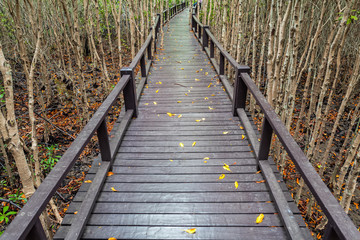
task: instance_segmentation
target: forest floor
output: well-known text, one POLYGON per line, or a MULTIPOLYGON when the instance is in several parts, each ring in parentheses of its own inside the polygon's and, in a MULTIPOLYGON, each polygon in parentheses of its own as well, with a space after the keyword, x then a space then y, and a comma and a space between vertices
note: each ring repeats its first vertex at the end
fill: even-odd
MULTIPOLYGON (((332 187, 329 183, 329 181, 335 166, 335 161, 339 161, 334 156, 342 156, 342 161, 344 161, 346 150, 342 153, 340 153, 344 140, 346 134, 350 127, 351 116, 352 114, 350 109, 354 109, 360 97, 360 90, 354 92, 355 96, 354 99, 351 103, 352 107, 347 109, 344 113, 344 115, 337 130, 332 149, 333 154, 330 160, 328 161, 323 180, 328 187, 332 190, 332 187)), ((306 186, 303 191, 304 194, 301 198, 298 207, 301 212, 306 223, 316 238, 320 239, 324 232, 322 228, 322 230, 317 229, 323 218, 321 207, 316 202, 312 209, 311 216, 307 215, 309 200, 311 196, 310 191, 306 186)), ((333 99, 330 112, 323 135, 321 139, 320 152, 325 152, 326 145, 327 141, 331 134, 333 124, 337 116, 337 110, 341 104, 346 88, 346 84, 344 84, 342 88, 338 88, 333 99)), ((294 198, 298 189, 301 176, 297 170, 295 165, 287 155, 286 166, 283 172, 283 177, 288 188, 294 198)), ((360 187, 358 183, 358 187, 356 188, 348 214, 360 232, 360 211, 359 207, 360 201, 360 187)), ((304 138, 307 128, 302 124, 299 125, 301 126, 300 133, 301 141, 298 141, 299 146, 304 150, 308 144, 309 140, 304 138)), ((301 98, 303 89, 298 89, 298 97, 295 103, 295 111, 299 113, 301 106, 301 98)), ((259 131, 261 131, 262 123, 262 118, 254 117, 253 119, 259 131)), ((294 131, 298 120, 292 122, 290 133, 294 136, 294 131)), ((360 130, 358 125, 351 129, 354 137, 355 132, 360 130)), ((312 127, 315 120, 315 116, 312 116, 312 121, 309 126, 312 127)), ((300 85, 305 86, 305 79, 302 79, 303 83, 300 85)), ((264 88, 260 90, 264 93, 264 88)), ((360 124, 360 119, 358 121, 360 124)))
MULTIPOLYGON (((42 112, 41 108, 38 101, 35 106, 39 152, 39 156, 41 163, 43 176, 46 176, 80 132, 83 126, 83 122, 73 102, 73 98, 72 89, 61 86, 52 86, 52 98, 51 105, 46 107, 46 112, 42 112), (58 93, 60 90, 67 91, 68 98, 58 93), (49 139, 44 139, 47 134, 49 139), (47 127, 47 133, 44 132, 47 127)), ((59 189, 53 197, 58 207, 61 216, 63 217, 68 207, 84 180, 86 174, 91 167, 93 158, 98 155, 98 148, 95 136, 87 146, 80 157, 76 162, 59 189)), ((31 127, 29 123, 27 91, 26 80, 20 69, 16 69, 13 75, 16 113, 20 135, 25 146, 31 146, 31 127)), ((2 169, 0 183, 0 198, 7 201, 1 201, 2 207, 9 206, 8 212, 13 211, 17 212, 27 201, 24 194, 21 190, 21 186, 14 162, 10 161, 13 175, 13 181, 11 182, 5 169, 2 155, 0 154, 0 161, 2 169)), ((86 87, 89 101, 89 111, 91 117, 106 97, 106 91, 101 87, 102 83, 98 80, 104 78, 98 68, 89 69, 92 63, 88 60, 83 68, 87 70, 85 75, 87 82, 94 83, 86 87)), ((122 100, 119 99, 119 103, 113 107, 108 116, 108 131, 110 132, 121 110, 122 100)), ((116 64, 111 64, 111 60, 109 56, 108 67, 112 87, 115 86, 120 79, 120 72, 116 64)), ((52 211, 48 208, 48 213, 50 217, 54 234, 59 224, 56 220, 52 211)), ((9 222, 1 222, 0 227, 0 236, 6 227, 17 214, 8 215, 9 222)), ((130 54, 124 54, 123 62, 126 67, 131 61, 130 54)), ((51 78, 60 78, 61 73, 51 72, 51 78)), ((25 151, 29 159, 31 159, 29 148, 25 147, 25 151)), ((62 75, 62 82, 57 85, 66 85, 67 81, 62 75)), ((11 65, 20 66, 18 64, 11 62, 11 65)), ((115 59, 115 63, 119 60, 115 59)))

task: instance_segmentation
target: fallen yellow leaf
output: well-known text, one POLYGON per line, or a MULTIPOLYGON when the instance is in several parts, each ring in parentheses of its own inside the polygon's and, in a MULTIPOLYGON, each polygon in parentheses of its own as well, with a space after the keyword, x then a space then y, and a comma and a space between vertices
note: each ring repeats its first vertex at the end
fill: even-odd
POLYGON ((228 134, 230 132, 225 131, 227 132, 223 132, 223 134, 228 134))
POLYGON ((157 102, 153 102, 154 105, 157 105, 157 102))
POLYGON ((79 211, 75 211, 74 214, 76 215, 78 212, 79 211))
POLYGON ((110 237, 112 238, 108 238, 108 240, 118 240, 116 238, 110 237))
POLYGON ((262 222, 264 218, 264 214, 260 214, 256 219, 256 223, 258 224, 262 222))
POLYGON ((189 94, 185 93, 186 96, 189 96, 187 95, 189 94))
POLYGON ((180 142, 180 144, 179 142, 180 147, 184 147, 184 144, 180 142))
POLYGON ((179 116, 178 114, 178 118, 181 118, 182 117, 181 113, 179 116))
POLYGON ((184 70, 184 68, 181 68, 181 70, 184 70))
POLYGON ((157 89, 156 92, 157 94, 159 91, 159 89, 157 89))
POLYGON ((206 72, 205 75, 208 75, 208 72, 206 72))
POLYGON ((208 100, 208 97, 205 97, 204 100, 208 100))
POLYGON ((221 174, 219 177, 220 180, 224 178, 225 178, 225 174, 221 174))
POLYGON ((195 77, 195 81, 200 81, 200 79, 196 79, 195 77))
POLYGON ((171 117, 175 116, 177 114, 173 114, 168 112, 167 115, 171 117))
POLYGON ((245 137, 246 136, 242 135, 242 139, 245 139, 245 137))
POLYGON ((146 106, 150 104, 148 103, 143 104, 146 105, 146 106))
POLYGON ((209 109, 211 110, 215 109, 209 106, 209 109))
POLYGON ((207 161, 204 161, 204 163, 207 163, 207 161))
POLYGON ((192 143, 192 147, 194 147, 196 145, 196 141, 192 143))
POLYGON ((162 84, 162 82, 160 81, 158 82, 155 83, 157 84, 162 84))
POLYGON ((190 234, 192 234, 196 233, 196 228, 192 228, 194 229, 189 229, 183 230, 186 232, 190 234))
POLYGON ((173 162, 173 160, 171 158, 169 161, 173 162))
POLYGON ((201 120, 199 119, 194 120, 197 122, 201 122, 201 120))
POLYGON ((208 86, 208 88, 210 88, 212 84, 211 82, 208 86))
POLYGON ((225 162, 223 168, 224 169, 231 172, 230 167, 229 169, 229 164, 228 166, 225 162))
POLYGON ((114 173, 112 172, 108 172, 107 175, 108 177, 114 175, 114 173))
POLYGON ((113 187, 111 187, 111 190, 115 192, 117 192, 117 190, 113 187))
POLYGON ((87 181, 84 182, 86 183, 92 183, 92 181, 91 180, 87 180, 87 181))
POLYGON ((177 101, 177 103, 181 103, 183 101, 177 101))
POLYGON ((239 185, 237 181, 236 180, 234 184, 236 189, 237 189, 239 185))
POLYGON ((202 159, 206 160, 209 160, 209 157, 205 157, 202 159))

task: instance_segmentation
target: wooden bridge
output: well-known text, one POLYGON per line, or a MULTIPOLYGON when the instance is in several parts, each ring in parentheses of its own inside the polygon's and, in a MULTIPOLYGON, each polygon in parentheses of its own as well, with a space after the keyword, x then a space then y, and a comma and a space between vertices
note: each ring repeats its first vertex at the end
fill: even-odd
POLYGON ((189 13, 185 9, 187 4, 183 2, 158 16, 154 27, 143 46, 129 67, 122 69, 120 81, 39 188, 4 233, 1 239, 45 239, 39 216, 93 135, 97 133, 102 156, 96 159, 82 186, 69 208, 61 226, 53 239, 107 239, 112 237, 119 239, 313 239, 273 162, 268 156, 273 131, 277 135, 320 205, 329 221, 324 239, 360 239, 357 229, 330 192, 249 76, 249 67, 239 65, 219 44, 207 26, 203 26, 193 14, 190 30, 188 21, 189 13), (260 136, 245 107, 248 94, 253 95, 264 114, 264 125, 260 136), (106 116, 122 91, 124 95, 125 106, 109 137, 106 126, 106 116), (158 35, 161 20, 166 19, 168 14, 173 18, 165 28, 164 46, 153 54, 159 42, 158 35), (235 87, 231 86, 224 73, 226 60, 235 70, 235 87), (256 220, 260 213, 264 215, 263 221, 256 224, 256 220), (140 64, 139 76, 135 77, 135 69, 140 64), (196 229, 196 232, 186 232, 187 229, 196 229), (214 58, 217 50, 219 61, 214 58))

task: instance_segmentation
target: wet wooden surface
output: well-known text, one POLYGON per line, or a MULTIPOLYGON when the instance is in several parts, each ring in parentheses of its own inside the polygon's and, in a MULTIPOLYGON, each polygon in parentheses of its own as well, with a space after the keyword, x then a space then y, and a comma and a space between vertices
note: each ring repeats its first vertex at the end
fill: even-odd
MULTIPOLYGON (((82 239, 107 239, 111 237, 119 239, 287 239, 287 235, 263 177, 257 170, 256 160, 239 119, 231 115, 231 102, 207 57, 194 37, 188 25, 188 11, 184 11, 172 19, 164 37, 164 45, 156 56, 149 80, 143 91, 139 104, 139 116, 131 122, 117 155, 113 167, 114 175, 107 178, 84 232, 82 239), (263 223, 258 224, 254 223, 260 213, 265 215, 263 223), (188 234, 184 229, 197 228, 196 234, 188 234), (229 165, 231 172, 224 169, 224 163, 229 165), (225 178, 219 179, 220 174, 225 174, 225 178), (235 187, 234 181, 238 181, 238 188, 235 187), (175 114, 169 117, 168 113, 175 114)), ((68 210, 61 227, 56 234, 55 239, 63 239, 69 229, 75 212, 79 209, 90 183, 84 183, 68 210)), ((308 237, 308 233, 300 214, 279 174, 276 173, 284 194, 301 228, 308 237)), ((96 165, 85 178, 89 180, 93 179, 96 171, 96 165)))

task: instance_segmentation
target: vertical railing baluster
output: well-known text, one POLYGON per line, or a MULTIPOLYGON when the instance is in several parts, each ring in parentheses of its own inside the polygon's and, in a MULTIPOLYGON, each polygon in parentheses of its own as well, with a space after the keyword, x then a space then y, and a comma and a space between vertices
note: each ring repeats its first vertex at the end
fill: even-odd
POLYGON ((340 239, 338 235, 334 229, 331 225, 332 224, 328 223, 325 229, 324 236, 323 235, 323 240, 336 240, 340 239))
MULTIPOLYGON (((268 159, 270 149, 271 145, 271 142, 273 131, 272 127, 267 119, 267 118, 265 115, 264 117, 262 129, 260 144, 259 150, 257 158, 257 161, 266 160, 268 159)), ((259 164, 258 167, 259 169, 259 164)))
POLYGON ((204 25, 203 28, 203 39, 202 43, 203 47, 203 50, 208 47, 208 35, 206 31, 206 29, 209 29, 209 26, 204 25))
POLYGON ((36 219, 35 223, 32 228, 28 234, 26 238, 26 240, 35 240, 33 239, 40 240, 47 240, 47 237, 45 232, 39 219, 37 217, 37 221, 36 219))
POLYGON ((125 104, 125 110, 129 110, 130 109, 134 110, 134 117, 137 117, 138 114, 137 103, 136 87, 134 69, 128 68, 126 68, 126 67, 121 69, 121 76, 128 75, 130 76, 130 78, 128 82, 123 91, 124 98, 125 104))
POLYGON ((198 36, 199 40, 200 40, 202 36, 202 28, 200 22, 198 25, 199 29, 198 30, 199 38, 198 36))
POLYGON ((195 14, 193 11, 192 16, 192 29, 195 33, 195 28, 194 30, 195 26, 195 14))
POLYGON ((145 54, 141 57, 140 61, 141 75, 141 77, 146 77, 147 75, 146 71, 146 67, 145 54))
MULTIPOLYGON (((153 38, 152 36, 148 47, 147 48, 147 57, 148 61, 151 61, 152 59, 152 46, 153 38)), ((150 27, 150 31, 152 30, 150 27)))
POLYGON ((219 67, 220 75, 224 75, 225 71, 225 58, 222 52, 220 52, 220 60, 219 67))
POLYGON ((110 163, 111 168, 113 164, 113 163, 111 155, 109 140, 109 138, 107 130, 107 125, 106 116, 103 121, 101 123, 97 130, 97 133, 99 144, 101 156, 101 160, 104 161, 109 161, 110 163))
POLYGON ((235 83, 233 97, 233 101, 232 110, 233 116, 237 116, 237 112, 236 109, 241 108, 245 108, 246 101, 247 95, 247 87, 243 80, 241 76, 241 73, 245 73, 249 74, 250 72, 250 67, 246 66, 238 66, 236 70, 235 77, 235 83))
POLYGON ((211 38, 210 41, 210 58, 214 58, 215 54, 215 45, 213 40, 211 38))

